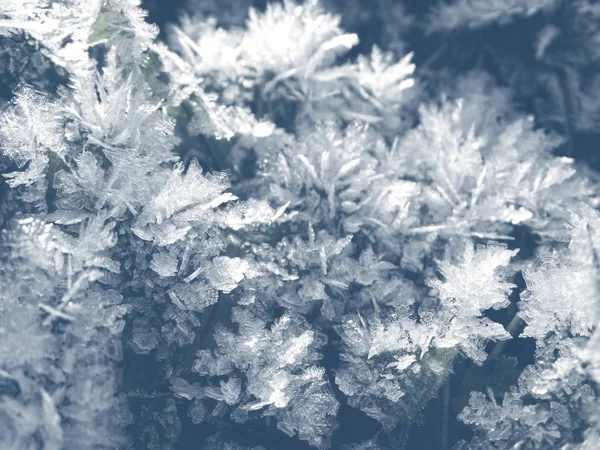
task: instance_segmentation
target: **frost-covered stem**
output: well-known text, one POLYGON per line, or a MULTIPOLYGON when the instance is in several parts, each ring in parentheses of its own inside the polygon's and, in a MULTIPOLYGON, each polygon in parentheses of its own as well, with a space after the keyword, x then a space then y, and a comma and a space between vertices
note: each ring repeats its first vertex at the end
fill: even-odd
POLYGON ((416 227, 408 230, 407 233, 410 234, 425 234, 440 231, 448 228, 448 226, 446 225, 432 225, 430 226, 416 227))
POLYGON ((478 238, 482 239, 499 240, 504 240, 513 241, 515 238, 511 236, 505 235, 490 234, 474 232, 470 232, 472 233, 457 233, 457 235, 459 235, 478 238))
POLYGON ((563 75, 560 68, 557 68, 554 73, 554 76, 557 87, 557 91, 564 118, 565 129, 567 136, 567 156, 573 156, 574 151, 573 146, 573 138, 572 107, 567 94, 566 96, 567 87, 565 86, 567 83, 564 79, 568 80, 569 74, 565 70, 563 75))
MULTIPOLYGON (((102 208, 106 202, 107 197, 110 190, 121 174, 124 164, 119 164, 115 166, 115 167, 111 176, 104 187, 103 192, 99 196, 95 206, 98 210, 102 208)), ((88 137, 88 141, 105 149, 113 151, 117 153, 123 150, 107 144, 97 139, 92 136, 88 137)))
POLYGON ((467 232, 463 232, 451 230, 448 225, 433 225, 429 226, 417 227, 407 230, 407 234, 411 235, 420 234, 425 234, 437 232, 446 230, 450 230, 452 234, 460 236, 470 237, 474 237, 482 239, 503 240, 507 240, 511 241, 515 238, 507 235, 500 235, 491 233, 467 232))
POLYGON ((483 168, 478 178, 476 186, 471 198, 470 205, 471 208, 475 206, 480 195, 483 190, 484 185, 484 181, 487 173, 487 164, 484 164, 483 168))
MULTIPOLYGON (((507 332, 513 336, 517 334, 517 330, 523 325, 523 320, 518 316, 514 316, 510 323, 506 328, 507 332)), ((498 358, 502 352, 508 340, 504 340, 497 342, 489 356, 488 361, 492 361, 498 358)))
POLYGON ((449 47, 447 43, 444 43, 435 50, 424 62, 419 65, 419 72, 424 73, 430 70, 429 68, 439 59, 441 58, 443 54, 447 51, 448 47, 449 47))
MULTIPOLYGON (((85 282, 89 280, 91 273, 90 271, 85 271, 78 276, 76 280, 73 284, 67 291, 62 298, 59 306, 54 310, 60 314, 64 308, 68 305, 77 292, 81 289, 85 282)), ((43 325, 46 326, 50 324, 58 314, 51 314, 44 320, 43 325)), ((40 305, 44 310, 43 305, 40 305)))
POLYGON ((64 320, 70 321, 74 321, 75 318, 64 313, 57 309, 45 304, 41 303, 39 305, 40 309, 49 314, 49 315, 44 324, 49 323, 55 318, 60 318, 64 320))

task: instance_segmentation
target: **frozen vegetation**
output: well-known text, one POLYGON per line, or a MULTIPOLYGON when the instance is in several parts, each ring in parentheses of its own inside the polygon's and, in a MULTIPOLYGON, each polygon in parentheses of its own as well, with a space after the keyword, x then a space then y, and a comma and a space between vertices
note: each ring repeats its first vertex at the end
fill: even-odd
POLYGON ((0 5, 0 230, 0 450, 198 449, 493 450, 597 450, 600 446, 600 230, 598 158, 584 152, 600 134, 600 5, 592 0, 464 0, 412 3, 317 0, 272 2, 190 0, 160 35, 137 0, 1 0, 0 5), (516 48, 492 42, 526 28, 516 48), (363 37, 367 24, 378 27, 376 36, 363 37))

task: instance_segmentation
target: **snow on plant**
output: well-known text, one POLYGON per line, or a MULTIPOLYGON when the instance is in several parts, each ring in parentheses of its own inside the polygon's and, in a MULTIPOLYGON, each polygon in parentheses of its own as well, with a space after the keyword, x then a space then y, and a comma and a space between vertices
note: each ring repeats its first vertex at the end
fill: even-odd
POLYGON ((508 303, 508 294, 514 286, 504 281, 509 274, 501 270, 507 267, 515 252, 496 245, 475 249, 468 243, 460 257, 461 261, 456 265, 442 260, 439 268, 443 281, 437 278, 428 280, 440 302, 436 305, 411 313, 409 308, 401 308, 385 317, 378 310, 368 319, 355 315, 344 317, 340 333, 345 346, 342 369, 336 376, 336 382, 349 399, 350 404, 363 410, 389 428, 402 416, 415 417, 419 411, 418 404, 426 400, 444 381, 450 369, 448 364, 459 351, 480 365, 488 355, 481 349, 488 340, 503 340, 511 337, 501 325, 482 316, 486 309, 506 307, 508 303))
POLYGON ((487 394, 472 392, 469 404, 459 416, 461 420, 476 427, 475 439, 469 444, 463 442, 458 448, 480 448, 483 444, 495 448, 518 446, 526 448, 559 448, 575 441, 574 431, 588 428, 585 443, 567 448, 588 448, 596 442, 598 400, 594 388, 594 364, 589 361, 596 361, 598 350, 593 340, 588 340, 597 323, 598 279, 598 227, 600 223, 598 212, 583 204, 576 212, 572 212, 569 229, 564 233, 569 245, 548 255, 541 255, 530 270, 523 271, 528 290, 521 297, 519 316, 527 323, 522 335, 536 339, 536 364, 526 367, 519 379, 518 384, 505 393, 501 402, 497 402, 497 395, 490 389, 487 394))
MULTIPOLYGON (((205 350, 199 350, 193 370, 203 375, 216 376, 228 376, 228 381, 220 381, 220 388, 212 386, 198 388, 199 392, 194 394, 197 400, 204 398, 218 400, 215 409, 224 409, 223 403, 238 406, 231 414, 237 422, 244 422, 260 411, 262 416, 273 416, 277 418, 277 428, 291 436, 298 433, 299 437, 318 447, 324 447, 334 425, 338 404, 326 381, 324 369, 314 364, 321 358, 317 351, 325 338, 308 329, 302 317, 287 315, 278 318, 267 330, 261 320, 253 316, 249 310, 233 309, 232 320, 239 325, 239 335, 235 336, 225 330, 218 330, 215 336, 217 347, 214 356, 205 350), (244 373, 241 378, 235 376, 241 369, 244 373)), ((182 395, 175 384, 171 389, 178 395, 182 395)))
MULTIPOLYGON (((596 448, 600 427, 596 392, 600 378, 597 324, 600 232, 595 175, 569 157, 557 156, 570 136, 544 129, 513 102, 510 92, 481 72, 465 73, 432 97, 413 53, 395 54, 378 45, 361 48, 359 34, 344 31, 341 18, 315 0, 299 3, 283 0, 224 21, 211 1, 170 29, 169 45, 156 41, 158 28, 147 23, 137 0, 55 1, 4 2, 0 7, 0 34, 10 42, 22 38, 69 77, 69 83, 49 92, 29 86, 25 76, 0 115, 0 163, 5 185, 1 191, 0 350, 0 447, 20 449, 179 448, 185 435, 197 435, 201 448, 249 448, 238 433, 241 429, 266 448, 289 448, 298 439, 315 448, 382 449, 410 445, 409 428, 426 420, 424 410, 442 390, 444 409, 440 448, 448 447, 449 391, 460 364, 485 370, 499 361, 505 344, 516 335, 536 341, 533 363, 521 370, 510 389, 478 385, 457 419, 474 428, 473 440, 457 442, 457 448, 596 448), (380 427, 372 436, 349 443, 343 435, 348 409, 380 427), (537 237, 536 259, 519 249, 524 230, 537 237)), ((433 29, 476 28, 553 10, 560 2, 456 2, 439 6, 433 29)))
POLYGON ((399 113, 411 96, 407 92, 414 84, 412 77, 415 67, 409 54, 397 62, 391 53, 385 53, 375 46, 369 58, 362 56, 353 64, 334 65, 336 60, 358 44, 358 35, 343 32, 340 26, 340 17, 327 13, 316 0, 300 5, 285 0, 283 4, 271 3, 263 13, 251 8, 245 29, 235 27, 229 30, 215 28, 215 23, 197 24, 192 17, 184 19, 182 29, 174 28, 171 37, 172 46, 181 54, 182 64, 197 77, 202 77, 201 84, 208 90, 218 92, 221 102, 235 104, 250 102, 266 105, 262 109, 275 112, 280 108, 275 102, 301 103, 305 117, 326 119, 340 117, 348 121, 358 119, 371 123, 379 123, 391 130, 397 129, 402 120, 399 113), (210 57, 218 53, 218 58, 210 57))

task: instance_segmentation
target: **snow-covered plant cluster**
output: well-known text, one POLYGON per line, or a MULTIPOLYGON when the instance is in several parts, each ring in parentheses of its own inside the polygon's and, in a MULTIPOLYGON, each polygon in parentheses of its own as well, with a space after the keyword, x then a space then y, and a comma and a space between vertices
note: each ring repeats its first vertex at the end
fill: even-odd
POLYGON ((552 449, 600 449, 600 194, 597 160, 584 151, 600 129, 599 72, 600 6, 590 0, 460 0, 421 3, 318 0, 269 2, 190 0, 160 33, 137 0, 5 0, 0 3, 0 347, 0 450, 141 449, 375 449, 552 449), (532 30, 518 50, 492 44, 494 38, 510 35, 521 26, 532 30))

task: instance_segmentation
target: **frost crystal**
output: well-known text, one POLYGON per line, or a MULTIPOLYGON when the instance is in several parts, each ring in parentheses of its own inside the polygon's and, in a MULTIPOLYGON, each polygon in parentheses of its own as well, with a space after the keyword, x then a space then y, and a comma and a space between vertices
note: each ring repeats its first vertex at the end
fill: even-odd
POLYGON ((600 8, 590 0, 456 0, 412 6, 406 2, 317 0, 272 2, 196 0, 148 2, 152 17, 181 17, 162 31, 148 22, 138 0, 6 0, 0 3, 0 387, 0 449, 54 450, 123 449, 176 450, 192 442, 201 449, 260 450, 298 447, 390 450, 424 448, 597 450, 600 440, 600 305, 600 230, 598 160, 584 151, 597 135, 600 8))
POLYGON ((242 369, 247 375, 241 389, 236 377, 222 385, 220 394, 211 393, 213 388, 204 388, 204 395, 231 405, 237 405, 237 410, 232 413, 234 420, 246 422, 254 411, 262 411, 262 416, 275 416, 279 429, 291 436, 297 433, 300 438, 318 447, 324 447, 334 427, 334 419, 338 404, 326 383, 324 370, 314 364, 319 359, 318 348, 324 343, 323 338, 311 331, 300 317, 288 315, 279 318, 268 328, 248 311, 234 309, 233 318, 239 325, 239 334, 235 335, 222 329, 216 334, 217 350, 212 356, 205 351, 199 352, 194 370, 204 375, 232 376, 242 369), (237 395, 231 397, 230 390, 234 379, 237 395))
POLYGON ((596 310, 598 291, 598 269, 596 257, 597 250, 600 246, 600 214, 586 205, 580 205, 578 212, 571 212, 570 240, 568 248, 560 252, 541 254, 532 268, 524 272, 527 290, 521 297, 520 315, 527 324, 523 334, 541 341, 551 333, 561 336, 568 334, 588 336, 597 324, 596 315, 589 312, 596 310))

